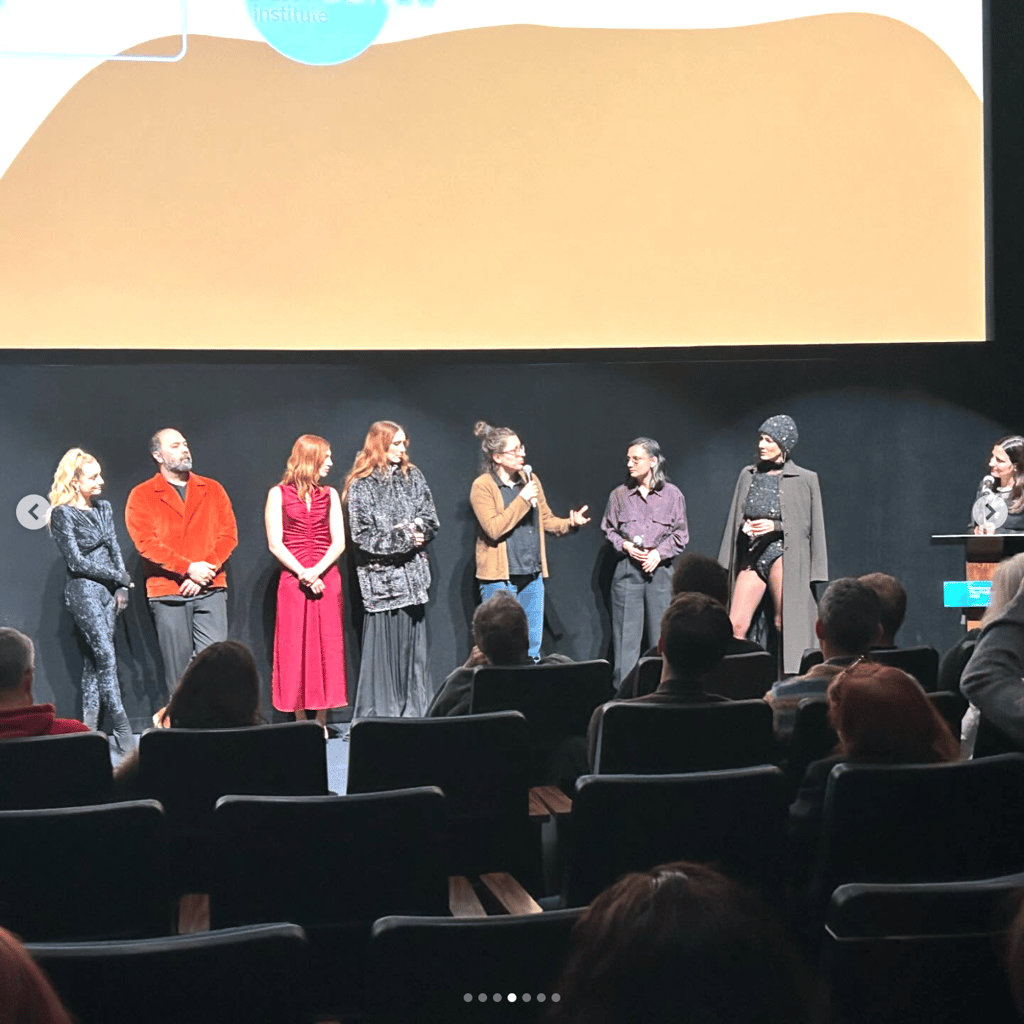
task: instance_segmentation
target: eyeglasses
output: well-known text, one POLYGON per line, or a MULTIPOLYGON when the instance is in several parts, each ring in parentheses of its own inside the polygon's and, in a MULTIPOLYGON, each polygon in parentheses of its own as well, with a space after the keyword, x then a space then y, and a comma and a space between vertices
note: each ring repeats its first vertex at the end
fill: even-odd
POLYGON ((651 460, 651 456, 645 456, 637 457, 627 456, 626 460, 627 464, 638 463, 651 460))
POLYGON ((501 454, 519 454, 525 452, 525 445, 521 443, 522 444, 509 448, 505 449, 501 454))

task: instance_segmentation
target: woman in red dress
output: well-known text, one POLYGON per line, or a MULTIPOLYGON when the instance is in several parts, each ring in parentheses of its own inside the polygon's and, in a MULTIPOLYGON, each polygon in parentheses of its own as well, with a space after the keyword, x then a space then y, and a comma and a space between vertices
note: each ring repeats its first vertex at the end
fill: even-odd
POLYGON ((333 466, 329 442, 318 436, 306 434, 296 439, 281 483, 270 489, 264 513, 269 549, 282 565, 278 591, 273 664, 273 706, 280 711, 294 712, 296 719, 307 719, 307 711, 314 711, 317 722, 326 727, 327 710, 347 704, 340 573, 336 564, 345 547, 343 512, 337 491, 320 483, 333 466))

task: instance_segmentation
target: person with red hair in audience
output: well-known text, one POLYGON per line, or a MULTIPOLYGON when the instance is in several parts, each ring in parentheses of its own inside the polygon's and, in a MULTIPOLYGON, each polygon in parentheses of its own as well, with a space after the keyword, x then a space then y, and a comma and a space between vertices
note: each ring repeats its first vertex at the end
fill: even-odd
POLYGON ((365 613, 359 681, 353 717, 422 717, 433 693, 429 679, 425 611, 431 577, 426 547, 438 532, 439 522, 432 496, 421 471, 408 460, 408 436, 399 424, 383 419, 372 424, 344 484, 343 498, 347 506, 356 567, 365 613))
POLYGON ((959 744, 946 722, 915 679, 901 670, 891 666, 859 659, 835 677, 827 689, 828 719, 839 739, 835 753, 809 765, 795 800, 790 809, 790 830, 795 861, 808 863, 818 835, 829 775, 835 765, 846 762, 881 764, 923 764, 955 761, 960 757, 959 744))
POLYGON ((73 1024, 73 1019, 69 1014, 43 972, 33 961, 14 935, 5 928, 0 928, 0 1024, 73 1024))

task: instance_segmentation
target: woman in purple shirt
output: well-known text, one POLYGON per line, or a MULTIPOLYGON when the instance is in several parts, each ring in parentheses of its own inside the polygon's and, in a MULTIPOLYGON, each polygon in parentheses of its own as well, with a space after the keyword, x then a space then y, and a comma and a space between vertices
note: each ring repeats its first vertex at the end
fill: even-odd
POLYGON ((649 643, 655 643, 659 634, 661 619, 671 600, 671 566, 673 558, 683 551, 689 539, 684 495, 668 479, 660 446, 652 438, 640 437, 631 442, 627 452, 627 482, 612 490, 602 522, 603 531, 620 558, 614 572, 611 587, 612 632, 615 655, 615 681, 616 687, 638 661, 642 649, 645 626, 649 643))

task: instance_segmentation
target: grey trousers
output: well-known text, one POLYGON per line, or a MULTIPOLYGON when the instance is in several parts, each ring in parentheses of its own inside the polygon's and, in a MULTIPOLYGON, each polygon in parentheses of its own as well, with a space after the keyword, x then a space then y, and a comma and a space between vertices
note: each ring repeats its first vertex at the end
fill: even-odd
POLYGON ((212 644, 227 639, 227 620, 226 589, 220 588, 191 599, 169 597, 149 600, 165 670, 165 679, 168 695, 173 694, 182 675, 195 654, 212 644))
POLYGON ((616 688, 637 663, 642 652, 645 630, 649 645, 656 644, 660 636, 660 622, 671 600, 671 564, 660 564, 650 576, 626 556, 616 565, 611 584, 611 603, 612 635, 615 661, 614 682, 616 688))

